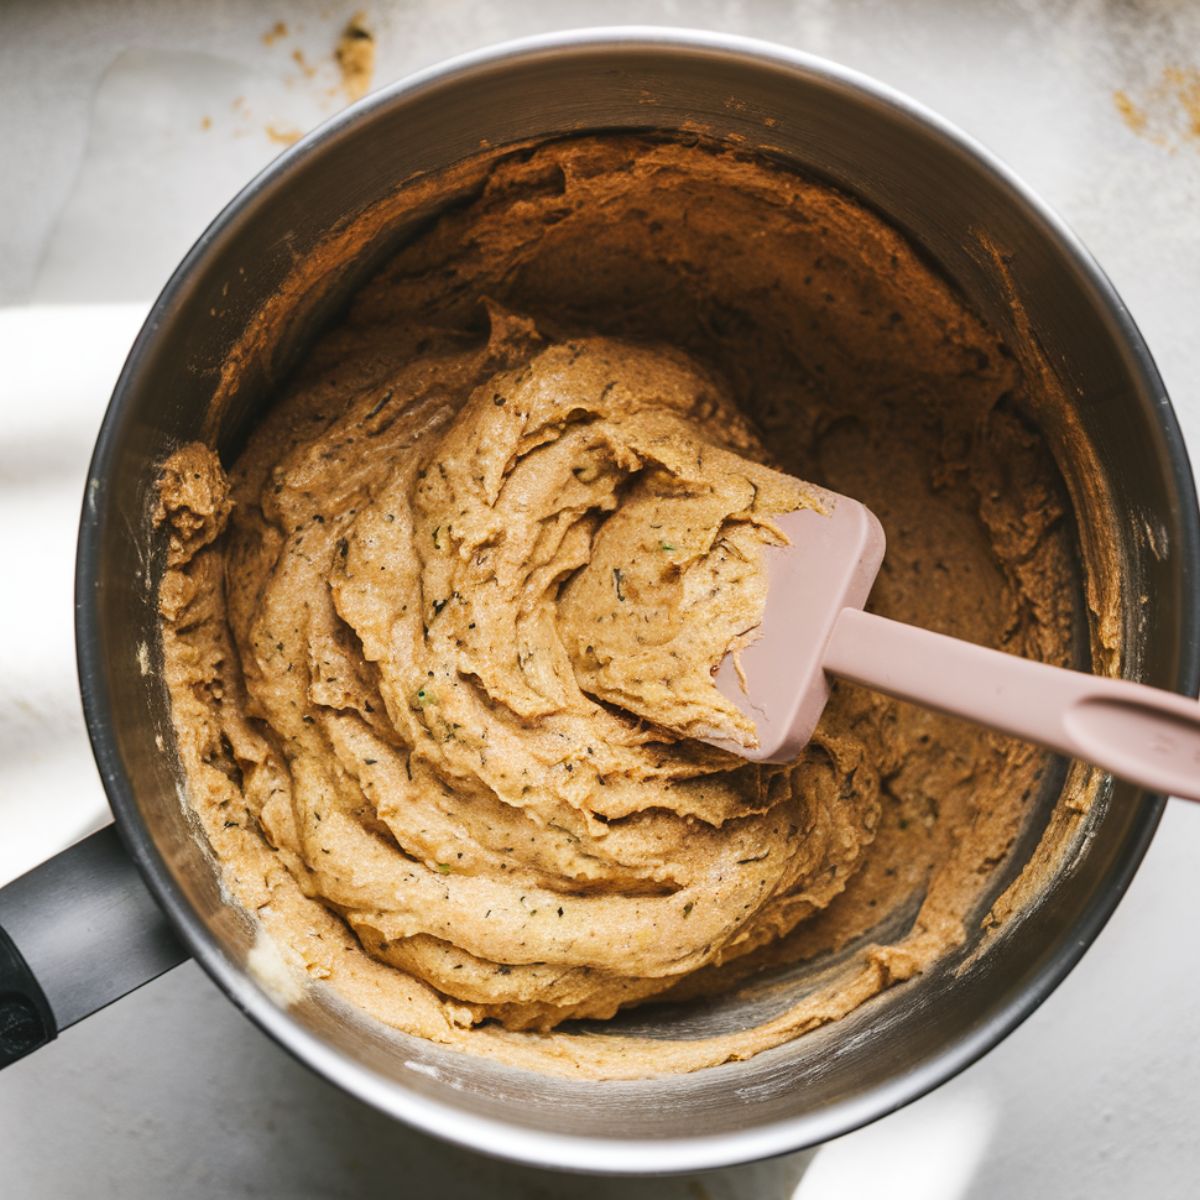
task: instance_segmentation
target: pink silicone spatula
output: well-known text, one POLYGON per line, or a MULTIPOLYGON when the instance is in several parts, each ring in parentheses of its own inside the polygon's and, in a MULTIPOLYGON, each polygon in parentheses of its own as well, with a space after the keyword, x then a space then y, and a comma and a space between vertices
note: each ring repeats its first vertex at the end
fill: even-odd
POLYGON ((859 501, 819 490, 825 513, 801 509, 777 520, 792 544, 768 550, 769 592, 758 638, 739 653, 742 678, 729 654, 715 675, 718 690, 755 722, 760 745, 752 749, 715 737, 711 742, 755 761, 782 762, 794 758, 809 740, 829 696, 829 673, 913 703, 976 722, 1088 762, 1152 791, 1200 801, 1200 702, 1129 681, 1072 671, 990 649, 862 611, 884 556, 885 537, 878 519, 859 501))

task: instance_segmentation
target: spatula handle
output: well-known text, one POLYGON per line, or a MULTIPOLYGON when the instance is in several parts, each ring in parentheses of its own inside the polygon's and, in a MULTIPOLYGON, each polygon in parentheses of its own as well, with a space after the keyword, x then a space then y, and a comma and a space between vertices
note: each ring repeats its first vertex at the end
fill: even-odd
POLYGON ((1094 676, 1025 659, 847 607, 837 619, 822 662, 826 671, 896 697, 964 718, 1094 764, 1126 780, 1159 793, 1200 801, 1200 702, 1129 681, 1094 676))

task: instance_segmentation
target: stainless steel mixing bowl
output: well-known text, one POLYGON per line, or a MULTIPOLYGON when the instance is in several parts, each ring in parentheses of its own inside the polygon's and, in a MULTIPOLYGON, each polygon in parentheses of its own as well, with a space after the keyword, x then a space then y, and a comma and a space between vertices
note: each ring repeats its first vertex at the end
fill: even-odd
MULTIPOLYGON (((188 255, 154 306, 117 386, 96 447, 81 524, 77 581, 79 673, 90 734, 123 842, 178 941, 267 1033, 328 1079, 399 1119, 467 1146, 535 1164, 602 1172, 668 1172, 739 1162, 812 1145, 884 1115, 947 1079, 996 1044, 1039 1004, 1078 960, 1116 905, 1150 841, 1164 801, 1117 783, 1097 804, 1086 840, 1043 898, 967 969, 956 973, 973 946, 839 1022, 751 1060, 677 1077, 599 1084, 525 1073, 385 1030, 318 991, 290 1008, 276 1004, 247 971, 252 925, 223 899, 212 865, 178 796, 178 764, 154 740, 171 733, 160 672, 141 672, 142 646, 159 662, 154 586, 163 565, 162 537, 147 524, 157 464, 180 443, 204 435, 215 383, 249 320, 305 254, 350 214, 367 210, 416 173, 435 171, 489 145, 581 130, 704 127, 838 185, 890 218, 938 263, 988 322, 1015 341, 1013 294, 1028 314, 1043 354, 1064 383, 1114 499, 1125 592, 1126 674, 1194 695, 1200 675, 1196 591, 1200 536, 1192 479, 1178 427, 1147 349, 1117 295, 1070 232, 996 160, 944 122, 888 89, 830 63, 765 43, 679 30, 629 29, 574 32, 515 43, 455 60, 382 91, 329 122, 276 161, 229 205, 188 255), (1013 296, 993 259, 979 253, 979 230, 1006 251, 1013 296)), ((112 835, 100 835, 0 892, 0 975, 9 981, 0 1035, 12 1057, 183 955, 112 835)), ((277 346, 243 363, 215 437, 228 458, 314 332, 405 232, 386 228, 335 265, 322 288, 276 314, 286 334, 277 346)), ((633 1012, 615 1024, 669 1039, 755 1019, 750 1000, 633 1012)), ((1111 516, 1080 510, 1080 525, 1111 516)))

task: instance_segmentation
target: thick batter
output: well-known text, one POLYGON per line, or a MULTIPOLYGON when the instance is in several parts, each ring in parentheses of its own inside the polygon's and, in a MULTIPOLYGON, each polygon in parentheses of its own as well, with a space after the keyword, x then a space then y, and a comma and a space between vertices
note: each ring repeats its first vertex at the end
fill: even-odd
POLYGON ((882 518, 890 548, 871 606, 886 614, 1035 657, 1066 661, 1075 602, 1060 482, 1024 412, 1020 369, 896 233, 840 194, 761 164, 697 147, 615 137, 560 142, 494 158, 474 196, 433 223, 364 289, 344 322, 324 338, 228 475, 203 446, 184 447, 163 470, 160 515, 173 532, 161 599, 167 675, 188 788, 235 898, 258 915, 305 971, 398 1028, 533 1066, 614 1077, 693 1068, 751 1054, 841 1014, 954 948, 1032 806, 1043 756, 998 736, 840 684, 806 753, 790 767, 752 766, 692 740, 711 729, 750 741, 754 730, 714 689, 709 669, 754 628, 765 594, 760 551, 778 537, 771 518, 810 502, 804 487, 772 466, 862 499, 882 518), (772 963, 805 961, 849 948, 835 977, 765 1024, 717 1038, 670 1043, 549 1031, 571 1017, 608 1018, 624 1005, 727 988, 772 963))

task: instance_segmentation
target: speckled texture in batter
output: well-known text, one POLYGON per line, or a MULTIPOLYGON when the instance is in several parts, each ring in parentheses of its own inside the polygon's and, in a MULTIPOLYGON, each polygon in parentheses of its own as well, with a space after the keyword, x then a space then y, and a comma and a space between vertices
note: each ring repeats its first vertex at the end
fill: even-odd
POLYGON ((344 322, 324 337, 229 473, 201 446, 182 449, 163 475, 161 516, 174 532, 161 597, 166 668, 189 791, 235 896, 308 970, 390 1025, 539 1068, 614 1077, 693 1068, 752 1054, 842 1014, 950 951, 1029 813, 1044 756, 999 736, 840 684, 806 753, 791 767, 752 766, 693 740, 709 728, 753 736, 712 687, 708 669, 762 611, 761 547, 775 538, 770 517, 808 502, 804 488, 771 467, 860 498, 882 518, 890 549, 871 606, 888 615, 1031 656, 1066 661, 1076 600, 1061 482, 1026 413, 1021 369, 898 235, 849 199, 774 168, 696 146, 613 137, 559 142, 496 158, 475 198, 433 223, 363 290, 344 322), (573 1016, 609 1017, 623 1005, 725 989, 768 964, 804 960, 856 946, 836 978, 766 1024, 715 1038, 654 1043, 553 1029, 573 1016))

